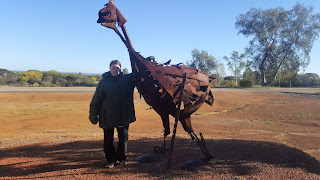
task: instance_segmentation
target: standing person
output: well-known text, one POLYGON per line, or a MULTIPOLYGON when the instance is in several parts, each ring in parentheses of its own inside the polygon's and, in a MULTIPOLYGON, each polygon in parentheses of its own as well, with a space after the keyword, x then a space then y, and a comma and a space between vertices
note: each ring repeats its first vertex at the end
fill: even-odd
POLYGON ((128 74, 124 75, 121 72, 121 63, 117 60, 113 60, 110 64, 110 71, 103 74, 94 94, 92 100, 90 104, 89 118, 92 124, 97 124, 99 121, 99 127, 103 128, 104 134, 104 150, 107 161, 106 167, 110 168, 114 167, 116 162, 119 161, 121 165, 126 163, 126 155, 128 140, 128 132, 129 124, 136 120, 134 106, 133 101, 133 97, 134 83, 132 74, 128 74), (113 143, 114 137, 114 131, 115 127, 117 129, 119 141, 118 140, 117 148, 115 148, 113 143))

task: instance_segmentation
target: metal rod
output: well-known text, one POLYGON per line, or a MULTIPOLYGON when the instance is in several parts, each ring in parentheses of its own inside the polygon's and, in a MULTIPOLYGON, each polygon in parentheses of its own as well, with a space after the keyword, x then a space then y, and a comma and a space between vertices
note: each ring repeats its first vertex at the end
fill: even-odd
POLYGON ((177 127, 177 125, 179 120, 181 104, 183 95, 184 87, 186 80, 186 73, 184 73, 182 82, 181 86, 179 99, 178 102, 178 107, 176 111, 177 111, 176 114, 174 126, 173 133, 172 137, 171 142, 169 153, 168 161, 167 165, 167 169, 170 169, 171 167, 171 163, 173 148, 175 138, 177 127))

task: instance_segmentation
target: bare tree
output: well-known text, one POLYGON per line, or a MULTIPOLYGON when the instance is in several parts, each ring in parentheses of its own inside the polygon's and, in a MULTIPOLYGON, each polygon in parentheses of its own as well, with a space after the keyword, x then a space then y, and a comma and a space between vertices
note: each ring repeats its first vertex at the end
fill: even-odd
POLYGON ((230 59, 226 56, 223 57, 224 59, 227 63, 229 70, 231 70, 233 73, 235 77, 236 81, 236 85, 238 85, 238 80, 237 80, 241 75, 241 71, 245 68, 246 64, 243 60, 246 56, 245 54, 240 54, 239 56, 239 53, 235 51, 232 52, 230 59))
POLYGON ((217 84, 220 85, 221 82, 226 75, 225 71, 225 67, 223 63, 219 61, 218 60, 217 65, 215 69, 215 76, 217 84))

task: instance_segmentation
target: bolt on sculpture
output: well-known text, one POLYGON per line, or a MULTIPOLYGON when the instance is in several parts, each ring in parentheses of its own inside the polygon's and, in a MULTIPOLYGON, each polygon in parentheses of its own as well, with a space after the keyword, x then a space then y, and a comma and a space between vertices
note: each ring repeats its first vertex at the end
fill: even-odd
POLYGON ((165 137, 170 134, 169 115, 176 117, 178 114, 178 118, 186 132, 188 132, 192 139, 195 140, 201 151, 205 156, 204 160, 209 160, 213 158, 206 146, 201 132, 199 139, 192 129, 190 115, 200 108, 201 105, 205 102, 212 106, 214 99, 211 91, 211 87, 214 78, 196 69, 186 66, 181 63, 176 65, 169 65, 170 62, 162 64, 158 64, 152 57, 147 59, 134 50, 125 27, 126 19, 114 4, 114 0, 110 0, 99 12, 99 18, 96 23, 101 23, 101 25, 112 29, 116 32, 128 49, 131 63, 132 72, 137 82, 137 86, 138 90, 143 97, 147 104, 151 106, 160 116, 162 120, 164 129, 164 147, 165 145, 165 137), (179 94, 183 94, 181 98, 184 108, 183 110, 177 109, 177 103, 181 95, 179 94), (185 77, 184 90, 180 93, 184 73, 185 77), (117 25, 122 29, 123 36, 116 26, 117 25))

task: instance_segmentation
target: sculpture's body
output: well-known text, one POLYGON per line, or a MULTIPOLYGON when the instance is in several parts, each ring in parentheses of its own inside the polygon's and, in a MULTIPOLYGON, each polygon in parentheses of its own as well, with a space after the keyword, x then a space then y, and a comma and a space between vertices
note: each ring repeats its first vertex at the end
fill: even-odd
POLYGON ((99 18, 97 22, 104 26, 112 29, 117 33, 128 49, 131 63, 132 71, 137 81, 137 86, 139 91, 142 95, 147 103, 160 115, 163 122, 164 130, 165 130, 164 134, 165 138, 170 133, 169 120, 169 115, 176 116, 177 112, 176 103, 179 99, 180 85, 182 81, 183 74, 186 73, 186 82, 184 86, 184 91, 182 99, 184 109, 180 111, 179 121, 180 121, 185 131, 191 135, 192 139, 196 138, 197 143, 207 159, 211 159, 212 155, 208 151, 201 135, 201 141, 192 130, 190 115, 200 108, 203 102, 205 102, 212 105, 214 99, 210 89, 214 78, 200 71, 181 64, 179 65, 172 65, 170 66, 149 61, 135 51, 131 43, 124 24, 127 20, 116 7, 113 0, 109 0, 109 3, 104 8, 99 11, 99 18), (124 37, 116 27, 117 23, 122 30, 124 37))

